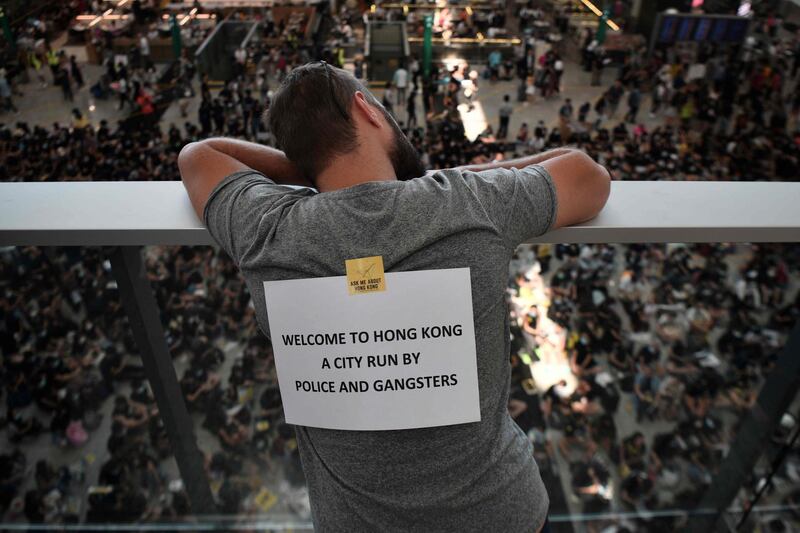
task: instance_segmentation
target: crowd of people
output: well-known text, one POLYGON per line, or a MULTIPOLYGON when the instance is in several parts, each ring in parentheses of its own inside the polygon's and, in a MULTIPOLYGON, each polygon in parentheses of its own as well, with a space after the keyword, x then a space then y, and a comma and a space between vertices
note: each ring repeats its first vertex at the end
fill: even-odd
MULTIPOLYGON (((673 531, 679 517, 649 519, 647 511, 694 507, 710 482, 800 312, 797 284, 800 249, 795 245, 730 245, 601 244, 521 246, 510 271, 512 395, 508 410, 534 442, 542 473, 559 476, 557 456, 569 465, 569 485, 584 512, 631 511, 621 524, 630 530, 673 531), (572 378, 537 392, 529 364, 548 346, 565 351, 572 378), (632 416, 643 431, 619 432, 619 416, 632 416)), ((0 376, 6 409, 2 425, 12 445, 0 454, 0 509, 5 519, 52 523, 169 520, 189 514, 187 492, 166 466, 172 451, 143 371, 104 249, 19 247, 0 250, 0 376), (106 441, 97 478, 86 479, 88 459, 67 465, 54 456, 33 460, 26 444, 51 439, 53 449, 81 449, 92 438, 106 441)), ((584 149, 621 180, 792 180, 797 178, 800 146, 797 64, 774 52, 778 42, 751 46, 742 57, 714 50, 692 62, 663 53, 650 60, 632 53, 600 99, 577 106, 564 99, 558 125, 525 124, 509 139, 507 119, 516 113, 508 96, 497 133, 492 126, 474 140, 467 139, 458 108, 469 69, 435 69, 431 82, 422 81, 418 63, 409 65, 402 84, 408 93, 385 99, 429 169, 490 161, 570 143, 584 149), (650 94, 652 115, 664 123, 649 129, 638 120, 644 95, 650 94), (423 109, 417 113, 415 96, 422 95, 423 109)), ((187 404, 202 432, 207 472, 222 514, 263 512, 275 505, 257 472, 276 472, 286 479, 291 511, 308 517, 294 433, 284 422, 271 348, 258 330, 249 297, 229 257, 214 247, 155 247, 147 250, 146 265, 187 404)), ((177 155, 184 144, 215 134, 271 141, 262 118, 274 84, 296 65, 322 56, 336 65, 334 48, 266 44, 277 28, 245 50, 237 77, 214 93, 184 59, 179 76, 188 98, 197 89, 201 98, 196 122, 187 116, 184 125, 150 123, 138 128, 101 122, 94 128, 77 108, 70 123, 44 127, 18 122, 0 127, 0 181, 109 180, 178 180, 177 155)), ((523 54, 512 64, 520 80, 535 80, 543 68, 553 95, 561 90, 557 53, 523 54)), ((125 83, 131 95, 146 94, 153 83, 147 62, 107 63, 108 85, 125 83)), ((756 474, 740 494, 744 505, 760 483, 756 474)), ((344 36, 351 20, 344 16, 337 27, 344 36)), ((785 435, 775 435, 771 445, 780 446, 785 435)))

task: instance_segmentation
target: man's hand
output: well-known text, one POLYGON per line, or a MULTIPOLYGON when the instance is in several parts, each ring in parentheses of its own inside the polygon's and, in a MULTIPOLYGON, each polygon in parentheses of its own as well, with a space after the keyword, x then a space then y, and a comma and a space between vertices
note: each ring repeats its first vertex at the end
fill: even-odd
POLYGON ((233 139, 213 138, 187 144, 181 151, 178 158, 178 164, 183 182, 197 215, 202 219, 204 208, 211 192, 224 178, 238 171, 254 170, 263 174, 276 183, 306 186, 311 187, 311 183, 300 175, 296 168, 281 151, 262 145, 233 139))

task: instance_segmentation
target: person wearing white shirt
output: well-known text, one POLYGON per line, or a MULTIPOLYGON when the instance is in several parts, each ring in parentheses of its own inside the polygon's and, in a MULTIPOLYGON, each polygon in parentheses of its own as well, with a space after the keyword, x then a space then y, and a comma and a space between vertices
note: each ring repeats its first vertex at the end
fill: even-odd
POLYGON ((395 72, 393 76, 393 85, 397 90, 396 94, 398 107, 406 102, 406 95, 408 84, 408 72, 402 64, 395 72))
POLYGON ((147 67, 151 64, 150 57, 150 47, 149 40, 146 34, 141 34, 139 41, 139 47, 143 65, 147 67))
POLYGON ((247 51, 243 46, 239 46, 234 53, 235 61, 236 65, 237 77, 244 75, 247 58, 247 51))

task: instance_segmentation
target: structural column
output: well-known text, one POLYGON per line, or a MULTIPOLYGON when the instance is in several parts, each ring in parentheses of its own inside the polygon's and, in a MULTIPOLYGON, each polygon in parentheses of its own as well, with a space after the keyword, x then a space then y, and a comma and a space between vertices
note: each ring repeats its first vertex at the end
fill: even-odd
POLYGON ((122 302, 127 314, 134 338, 139 348, 145 373, 149 381, 161 416, 163 420, 180 473, 189 498, 194 515, 215 513, 216 509, 214 500, 204 466, 204 458, 198 447, 191 418, 186 407, 166 341, 158 307, 143 264, 140 246, 122 246, 111 249, 110 260, 122 302))

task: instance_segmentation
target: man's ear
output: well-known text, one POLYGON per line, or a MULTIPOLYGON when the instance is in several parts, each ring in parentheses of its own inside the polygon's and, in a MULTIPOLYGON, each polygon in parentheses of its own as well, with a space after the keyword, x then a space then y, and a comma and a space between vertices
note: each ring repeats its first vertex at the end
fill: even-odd
POLYGON ((363 117, 367 119, 373 126, 380 128, 382 125, 378 111, 367 99, 363 92, 357 90, 354 94, 354 106, 356 110, 361 113, 363 117))

